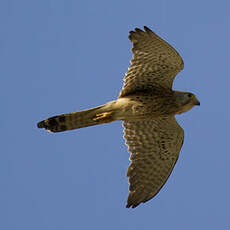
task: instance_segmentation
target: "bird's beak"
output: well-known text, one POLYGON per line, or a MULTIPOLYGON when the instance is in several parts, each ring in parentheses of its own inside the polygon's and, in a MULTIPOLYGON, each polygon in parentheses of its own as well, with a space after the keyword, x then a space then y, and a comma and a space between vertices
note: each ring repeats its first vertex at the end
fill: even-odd
POLYGON ((196 99, 195 104, 196 105, 200 106, 200 101, 196 99))

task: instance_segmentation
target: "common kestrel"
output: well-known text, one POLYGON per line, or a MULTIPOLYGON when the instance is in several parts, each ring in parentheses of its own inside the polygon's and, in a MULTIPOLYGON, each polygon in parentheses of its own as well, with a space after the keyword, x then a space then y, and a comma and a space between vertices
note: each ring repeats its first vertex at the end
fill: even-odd
POLYGON ((111 101, 103 105, 83 111, 55 116, 42 121, 37 124, 38 128, 44 128, 52 132, 59 132, 91 126, 110 122, 122 119, 124 128, 124 137, 130 153, 130 159, 131 163, 128 169, 127 174, 130 183, 129 190, 130 190, 126 207, 136 207, 142 202, 146 202, 155 196, 166 182, 172 171, 177 161, 184 138, 184 132, 175 119, 175 114, 180 114, 189 110, 196 105, 200 105, 200 103, 194 94, 188 92, 176 91, 172 90, 173 81, 177 73, 183 69, 184 65, 183 61, 178 52, 171 46, 148 28, 144 26, 144 31, 137 28, 130 32, 129 38, 133 44, 132 51, 134 55, 131 61, 131 64, 124 78, 124 85, 117 100, 111 101))

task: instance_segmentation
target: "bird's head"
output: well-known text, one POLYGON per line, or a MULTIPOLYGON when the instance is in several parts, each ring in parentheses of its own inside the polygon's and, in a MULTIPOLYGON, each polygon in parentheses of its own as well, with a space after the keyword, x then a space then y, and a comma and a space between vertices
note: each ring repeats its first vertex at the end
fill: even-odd
POLYGON ((177 114, 180 114, 186 112, 192 108, 192 107, 196 105, 200 105, 200 103, 199 101, 194 94, 189 92, 185 92, 175 91, 176 104, 178 105, 178 109, 177 114))

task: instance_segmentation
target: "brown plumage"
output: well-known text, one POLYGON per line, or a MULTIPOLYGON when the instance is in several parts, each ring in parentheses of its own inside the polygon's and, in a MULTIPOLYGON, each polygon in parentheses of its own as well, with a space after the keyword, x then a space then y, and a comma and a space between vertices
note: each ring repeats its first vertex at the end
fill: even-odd
POLYGON ((178 158, 184 139, 184 132, 177 122, 174 116, 189 110, 195 105, 200 104, 195 95, 187 92, 173 91, 172 86, 176 74, 182 70, 184 66, 183 60, 175 49, 148 28, 144 27, 145 30, 136 29, 130 32, 129 38, 133 44, 132 51, 134 55, 131 61, 131 65, 125 75, 123 87, 117 100, 109 102, 107 104, 83 111, 60 115, 52 117, 38 123, 38 128, 44 128, 52 132, 60 132, 110 122, 117 120, 122 120, 124 128, 124 137, 129 150, 131 163, 128 170, 127 175, 129 177, 130 191, 127 203, 127 207, 136 207, 142 202, 146 202, 157 194, 167 180, 178 158))

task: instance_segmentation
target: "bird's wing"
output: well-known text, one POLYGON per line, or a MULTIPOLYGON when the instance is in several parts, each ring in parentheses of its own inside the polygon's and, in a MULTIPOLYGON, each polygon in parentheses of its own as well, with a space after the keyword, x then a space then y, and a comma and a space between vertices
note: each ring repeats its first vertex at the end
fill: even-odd
POLYGON ((172 88, 173 81, 177 73, 183 69, 184 65, 183 61, 178 52, 171 46, 148 28, 144 26, 145 32, 137 28, 136 27, 135 31, 130 31, 129 38, 133 44, 132 51, 134 55, 131 61, 131 64, 124 78, 124 83, 123 88, 120 93, 120 97, 123 97, 136 91, 148 89, 152 89, 156 86, 167 88, 172 88))
POLYGON ((184 132, 177 122, 174 116, 170 116, 152 120, 138 121, 131 122, 127 121, 123 121, 124 131, 124 137, 130 153, 130 159, 131 163, 126 174, 129 178, 130 187, 129 188, 130 191, 126 207, 135 207, 142 202, 146 202, 157 194, 165 183, 170 175, 177 160, 184 140, 184 132))

